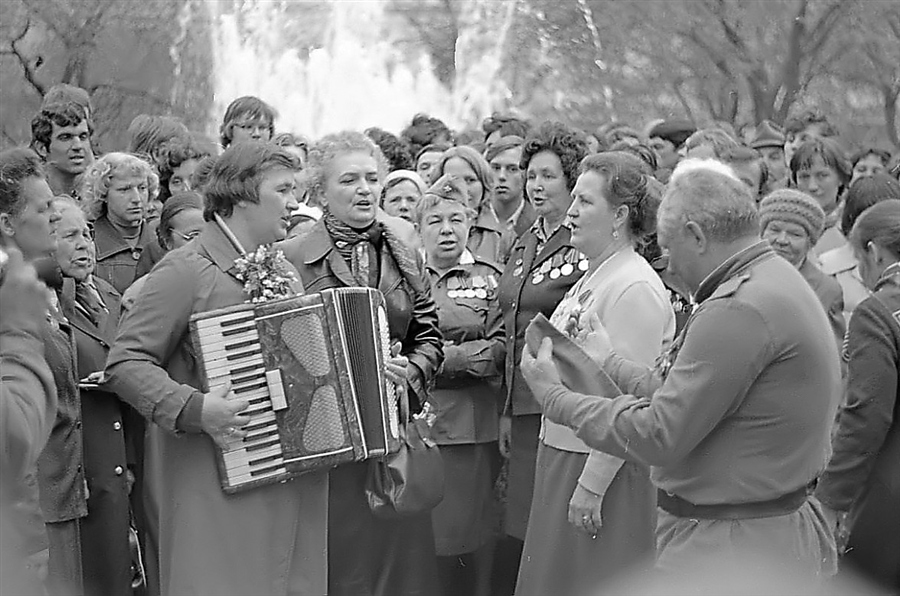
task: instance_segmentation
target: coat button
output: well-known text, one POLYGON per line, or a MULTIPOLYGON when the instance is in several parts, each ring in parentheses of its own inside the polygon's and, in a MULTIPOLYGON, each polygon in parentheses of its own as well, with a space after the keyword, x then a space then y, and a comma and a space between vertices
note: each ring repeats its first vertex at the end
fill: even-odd
POLYGON ((118 476, 123 474, 124 470, 122 466, 116 466, 114 469, 114 473, 118 476))
POLYGON ((115 421, 113 424, 113 427, 115 431, 121 430, 122 426, 120 422, 119 421, 115 421))
POLYGON ((77 420, 75 424, 75 426, 77 429, 81 429, 82 427, 82 422, 81 420, 77 420))

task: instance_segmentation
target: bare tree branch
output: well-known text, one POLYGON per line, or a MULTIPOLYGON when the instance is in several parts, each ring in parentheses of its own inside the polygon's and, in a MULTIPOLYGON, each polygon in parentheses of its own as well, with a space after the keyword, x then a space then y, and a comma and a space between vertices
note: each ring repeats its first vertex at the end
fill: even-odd
POLYGON ((0 55, 6 55, 13 56, 19 63, 23 71, 26 80, 42 98, 46 92, 46 86, 37 80, 35 71, 29 59, 20 51, 17 45, 27 34, 31 26, 31 22, 30 18, 26 18, 26 22, 21 32, 10 41, 10 50, 0 50, 0 55))

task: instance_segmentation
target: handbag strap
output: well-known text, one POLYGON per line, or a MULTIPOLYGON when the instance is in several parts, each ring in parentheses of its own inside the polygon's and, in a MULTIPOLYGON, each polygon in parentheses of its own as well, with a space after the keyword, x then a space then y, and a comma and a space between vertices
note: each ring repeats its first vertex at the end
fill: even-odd
POLYGON ((409 403, 408 388, 406 385, 397 385, 397 391, 399 394, 400 423, 405 426, 409 421, 410 409, 409 403))

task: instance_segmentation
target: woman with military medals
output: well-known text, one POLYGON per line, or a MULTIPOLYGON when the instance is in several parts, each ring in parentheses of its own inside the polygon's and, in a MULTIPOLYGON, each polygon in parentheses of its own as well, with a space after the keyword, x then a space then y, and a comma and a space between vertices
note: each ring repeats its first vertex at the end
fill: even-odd
POLYGON ((495 265, 472 254, 466 247, 475 213, 469 206, 467 192, 459 180, 445 175, 426 192, 415 210, 416 221, 425 249, 427 270, 444 340, 444 361, 429 399, 437 415, 431 435, 440 446, 446 477, 443 501, 432 511, 438 566, 444 594, 449 596, 458 594, 489 595, 497 509, 492 490, 501 461, 497 446, 500 400, 499 381, 503 366, 505 347, 501 316, 496 298, 500 270, 495 265))
POLYGON ((205 594, 318 595, 326 593, 327 472, 311 472, 285 483, 271 484, 232 494, 222 492, 216 449, 228 449, 248 435, 247 399, 235 397, 228 383, 203 394, 200 357, 190 339, 189 326, 191 315, 242 304, 259 297, 263 279, 272 298, 291 296, 303 290, 296 271, 271 244, 285 238, 293 209, 297 207, 294 176, 300 165, 296 157, 275 145, 249 141, 230 146, 214 164, 205 191, 204 227, 198 238, 168 253, 149 274, 143 290, 124 317, 108 357, 105 388, 116 393, 149 420, 146 442, 146 498, 157 518, 154 523, 158 547, 160 594, 165 595, 205 594), (270 263, 254 269, 255 276, 243 275, 253 263, 270 263))
MULTIPOLYGON (((654 551, 655 495, 647 467, 589 449, 571 429, 544 419, 538 451, 534 494, 516 592, 517 596, 551 594, 590 594, 614 575, 640 562, 654 551)), ((634 248, 655 231, 658 198, 651 193, 639 159, 625 152, 608 152, 587 157, 581 164, 581 172, 572 194, 574 199, 567 212, 572 245, 587 257, 588 268, 584 276, 571 286, 550 317, 550 323, 590 354, 584 338, 590 328, 604 326, 617 352, 630 360, 651 366, 674 337, 675 318, 665 286, 649 263, 634 248)))
POLYGON ((501 454, 509 459, 504 524, 508 538, 498 552, 500 583, 512 584, 517 574, 517 563, 525 537, 532 497, 538 440, 541 421, 540 406, 534 399, 519 370, 526 328, 535 315, 541 313, 549 317, 565 293, 588 269, 588 260, 571 244, 569 228, 565 224, 566 212, 572 202, 571 191, 577 177, 578 165, 588 152, 586 142, 580 133, 561 124, 548 122, 543 124, 525 140, 521 163, 526 172, 526 193, 539 216, 533 226, 514 245, 501 277, 498 298, 504 321, 506 339, 505 382, 505 401, 499 436, 501 454))

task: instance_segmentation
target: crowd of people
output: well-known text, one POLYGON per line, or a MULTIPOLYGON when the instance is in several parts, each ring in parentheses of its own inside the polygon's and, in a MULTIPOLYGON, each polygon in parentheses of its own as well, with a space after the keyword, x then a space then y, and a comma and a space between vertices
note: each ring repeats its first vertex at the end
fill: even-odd
POLYGON ((60 84, 49 91, 31 124, 31 145, 0 152, 0 294, 2 518, 2 592, 11 594, 167 596, 221 594, 368 596, 595 594, 620 589, 622 577, 702 576, 721 557, 753 574, 786 565, 813 589, 847 572, 890 594, 900 589, 900 155, 869 146, 849 156, 828 120, 816 112, 748 127, 657 119, 641 129, 610 122, 589 130, 495 113, 477 130, 453 131, 437 118, 419 114, 398 136, 379 128, 330 134, 316 140, 279 129, 275 110, 258 97, 240 97, 227 107, 216 142, 188 129, 173 115, 139 115, 128 129, 129 144, 101 153, 94 140, 92 100, 83 89, 60 84), (411 417, 425 412, 444 467, 443 500, 432 509, 390 519, 374 514, 365 492, 371 461, 349 463, 235 494, 222 491, 216 453, 248 435, 248 401, 224 386, 204 392, 201 362, 189 331, 191 316, 249 301, 235 261, 271 246, 290 295, 364 286, 383 293, 393 351, 385 359, 385 375, 409 399, 411 417))

